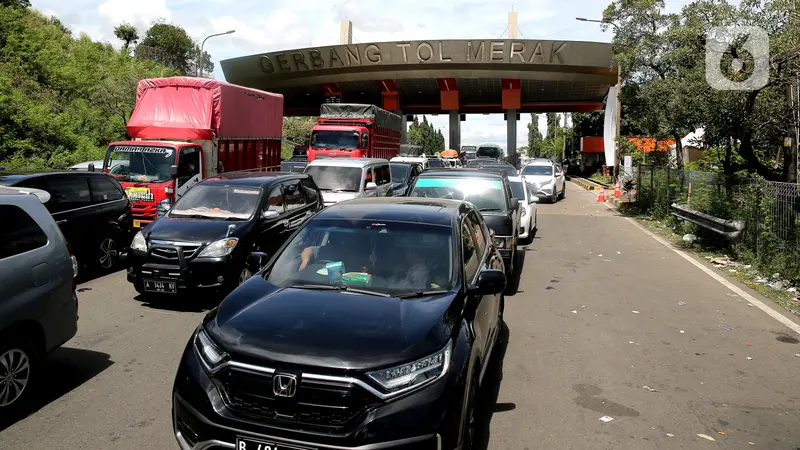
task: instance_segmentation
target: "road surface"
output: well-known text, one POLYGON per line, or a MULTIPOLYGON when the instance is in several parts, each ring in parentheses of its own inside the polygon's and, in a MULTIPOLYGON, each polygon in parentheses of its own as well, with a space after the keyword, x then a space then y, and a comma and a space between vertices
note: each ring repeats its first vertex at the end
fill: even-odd
MULTIPOLYGON (((594 196, 569 183, 567 198, 555 205, 539 204, 539 235, 518 261, 519 282, 512 281, 506 303, 508 346, 498 354, 485 388, 482 425, 483 449, 632 449, 719 448, 790 449, 800 446, 800 397, 796 389, 800 363, 800 336, 748 302, 608 208, 594 203, 594 196), (703 433, 717 441, 712 442, 696 436, 703 433), (605 415, 614 419, 609 422, 598 420, 605 415)), ((153 305, 137 301, 123 271, 80 284, 80 333, 47 361, 47 391, 31 415, 0 430, 0 449, 176 449, 170 422, 170 390, 180 353, 204 312, 175 305, 153 305)))

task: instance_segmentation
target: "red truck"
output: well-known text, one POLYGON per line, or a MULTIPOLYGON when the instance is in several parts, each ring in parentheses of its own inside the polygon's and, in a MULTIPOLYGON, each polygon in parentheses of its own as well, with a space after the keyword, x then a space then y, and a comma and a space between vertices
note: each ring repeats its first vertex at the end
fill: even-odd
POLYGON ((128 133, 134 140, 109 143, 102 170, 118 178, 130 199, 135 228, 141 228, 153 221, 191 187, 204 179, 226 172, 252 169, 279 170, 282 132, 283 96, 213 80, 188 77, 142 79, 138 84, 135 108, 127 125, 128 133))
POLYGON ((324 158, 343 157, 369 157, 389 159, 397 155, 401 143, 403 122, 400 116, 373 105, 332 103, 322 105, 320 117, 312 129, 307 155, 308 161, 324 158))

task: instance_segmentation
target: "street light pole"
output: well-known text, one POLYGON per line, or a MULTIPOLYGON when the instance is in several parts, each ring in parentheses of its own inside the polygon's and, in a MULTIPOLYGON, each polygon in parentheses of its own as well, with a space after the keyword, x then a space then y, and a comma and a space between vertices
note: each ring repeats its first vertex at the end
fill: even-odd
MULTIPOLYGON (((617 68, 618 73, 616 89, 616 121, 615 125, 616 131, 615 135, 619 139, 621 128, 621 104, 620 100, 621 86, 621 69, 619 64, 617 68)), ((621 29, 614 23, 605 19, 601 20, 591 19, 580 17, 576 17, 576 20, 584 22, 593 22, 613 26, 618 33, 621 29)), ((620 143, 615 143, 614 168, 614 177, 616 181, 618 174, 620 143)))
POLYGON ((203 66, 204 44, 208 39, 213 37, 231 34, 235 32, 235 30, 230 30, 220 33, 212 34, 208 36, 202 41, 198 58, 198 70, 199 74, 198 77, 201 78, 203 77, 203 66))

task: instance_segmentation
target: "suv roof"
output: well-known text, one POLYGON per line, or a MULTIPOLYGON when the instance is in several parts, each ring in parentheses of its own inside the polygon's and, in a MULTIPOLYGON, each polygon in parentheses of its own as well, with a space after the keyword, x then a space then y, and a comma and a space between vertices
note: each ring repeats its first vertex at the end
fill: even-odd
POLYGON ((308 163, 307 167, 320 166, 356 167, 365 167, 370 165, 383 163, 388 164, 389 160, 381 158, 356 158, 343 157, 339 158, 332 158, 316 159, 308 163))
POLYGON ((50 194, 47 192, 39 189, 31 188, 20 188, 16 187, 4 186, 0 185, 0 195, 35 195, 42 203, 46 203, 50 198, 50 194))
POLYGON ((307 175, 299 172, 290 173, 284 172, 233 172, 226 174, 222 174, 203 181, 199 184, 210 185, 231 185, 257 187, 267 187, 284 180, 289 179, 300 179, 311 178, 307 175))

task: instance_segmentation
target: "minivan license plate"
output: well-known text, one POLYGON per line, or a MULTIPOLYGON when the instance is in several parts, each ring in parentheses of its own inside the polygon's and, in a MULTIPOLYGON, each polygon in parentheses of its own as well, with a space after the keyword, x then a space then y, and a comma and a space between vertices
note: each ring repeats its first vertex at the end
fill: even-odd
POLYGON ((170 293, 176 293, 176 283, 174 282, 165 281, 145 280, 144 283, 144 287, 145 291, 149 292, 170 293))
POLYGON ((239 437, 236 442, 236 450, 316 450, 311 448, 287 444, 282 444, 260 441, 239 437))

